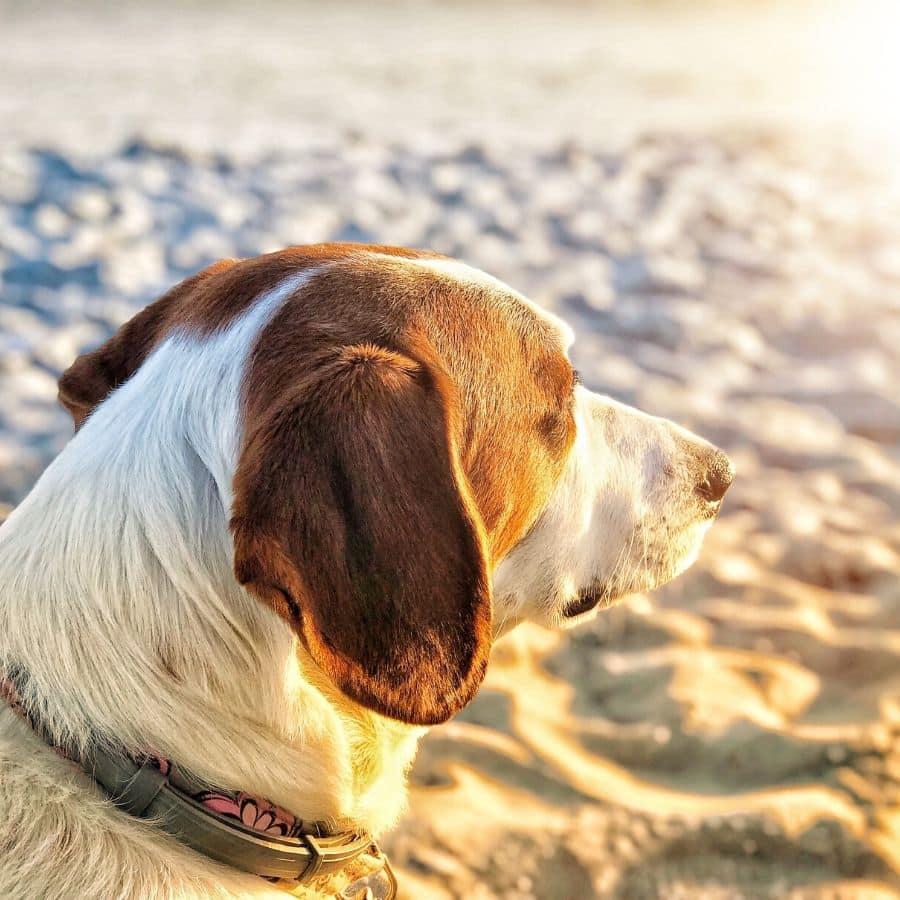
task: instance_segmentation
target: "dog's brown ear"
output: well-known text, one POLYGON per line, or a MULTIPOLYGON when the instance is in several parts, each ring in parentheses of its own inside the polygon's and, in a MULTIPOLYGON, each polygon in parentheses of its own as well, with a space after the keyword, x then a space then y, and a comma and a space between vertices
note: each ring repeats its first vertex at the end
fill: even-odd
POLYGON ((127 322, 104 344, 95 350, 83 354, 63 373, 58 382, 58 396, 60 403, 71 413, 76 432, 99 403, 134 374, 181 312, 180 308, 189 305, 196 290, 210 278, 233 265, 234 260, 222 260, 178 284, 127 322))
POLYGON ((346 695, 384 715, 413 724, 433 724, 447 720, 471 699, 483 679, 492 637, 490 589, 482 526, 457 459, 451 386, 437 365, 366 344, 340 349, 314 366, 314 373, 270 405, 257 421, 248 421, 236 477, 232 525, 237 580, 275 608, 295 628, 314 659, 346 695))
POLYGON ((122 326, 107 342, 97 349, 81 355, 61 376, 58 383, 58 399, 71 414, 77 431, 97 405, 119 386, 129 379, 144 361, 157 340, 165 310, 156 304, 152 304, 122 326))

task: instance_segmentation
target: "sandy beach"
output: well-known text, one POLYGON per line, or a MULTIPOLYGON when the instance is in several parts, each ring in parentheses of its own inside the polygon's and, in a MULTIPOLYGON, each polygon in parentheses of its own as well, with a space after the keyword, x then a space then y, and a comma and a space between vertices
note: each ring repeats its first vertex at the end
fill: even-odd
MULTIPOLYGON (((12 508, 72 434, 68 417, 55 403, 55 379, 66 366, 175 281, 222 256, 246 256, 294 243, 351 239, 434 248, 484 268, 570 321, 578 335, 572 357, 589 387, 682 423, 728 450, 739 476, 694 568, 660 591, 631 598, 567 635, 524 625, 497 644, 487 682, 468 710, 427 736, 413 771, 410 811, 387 841, 407 898, 713 898, 875 898, 900 896, 900 212, 900 183, 886 155, 818 115, 796 119, 804 95, 797 84, 780 96, 741 58, 716 87, 700 77, 705 60, 724 67, 725 48, 703 58, 709 32, 670 57, 654 55, 667 34, 692 39, 682 19, 611 18, 607 31, 599 7, 538 10, 493 57, 501 18, 458 7, 429 8, 410 23, 409 6, 389 4, 369 43, 334 38, 354 24, 353 7, 310 14, 320 37, 269 76, 261 41, 240 49, 236 37, 247 22, 237 7, 194 8, 182 28, 162 24, 148 59, 138 53, 148 10, 130 6, 103 23, 69 7, 0 5, 11 61, 0 96, 0 502, 12 508), (184 73, 191 35, 208 26, 191 79, 184 73), (436 35, 405 62, 397 48, 417 35, 436 35), (749 93, 746 112, 737 111, 723 84, 749 93), (308 114, 278 122, 284 103, 308 114), (549 50, 529 56, 543 26, 549 50), (585 117, 587 89, 596 93, 596 116, 585 117), (393 90, 400 110, 392 121, 385 94, 393 90), (235 96, 251 110, 241 131, 235 96), (63 90, 67 65, 80 72, 63 90), (496 84, 493 100, 475 87, 496 84), (329 88, 312 90, 311 71, 329 88)), ((305 27, 294 11, 290 29, 260 24, 277 57, 305 27)))

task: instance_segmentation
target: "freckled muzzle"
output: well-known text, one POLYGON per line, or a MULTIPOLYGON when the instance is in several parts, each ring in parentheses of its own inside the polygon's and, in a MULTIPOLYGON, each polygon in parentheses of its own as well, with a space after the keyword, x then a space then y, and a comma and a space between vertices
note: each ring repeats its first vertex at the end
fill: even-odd
POLYGON ((684 560, 694 558, 703 532, 693 530, 718 514, 723 498, 734 480, 735 470, 732 462, 724 452, 695 436, 681 433, 680 450, 691 461, 680 465, 670 460, 657 470, 673 488, 677 483, 676 497, 694 496, 694 502, 686 505, 675 501, 675 509, 681 508, 687 516, 678 526, 668 520, 663 507, 657 507, 657 513, 634 521, 631 535, 621 537, 625 551, 612 571, 584 588, 561 609, 563 619, 576 619, 635 590, 649 590, 670 579, 685 567, 684 560), (686 543, 673 539, 681 532, 697 535, 686 543), (689 474, 684 481, 685 468, 689 474))

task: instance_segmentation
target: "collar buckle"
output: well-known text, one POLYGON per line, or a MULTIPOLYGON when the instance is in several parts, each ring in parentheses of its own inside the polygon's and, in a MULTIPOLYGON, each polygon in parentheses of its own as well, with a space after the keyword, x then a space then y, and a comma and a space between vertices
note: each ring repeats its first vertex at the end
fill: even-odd
POLYGON ((366 834, 354 834, 348 839, 347 833, 318 837, 311 834, 303 834, 299 836, 309 849, 310 859, 304 870, 297 876, 297 880, 305 882, 317 877, 335 874, 341 870, 349 863, 372 846, 372 839, 366 834))

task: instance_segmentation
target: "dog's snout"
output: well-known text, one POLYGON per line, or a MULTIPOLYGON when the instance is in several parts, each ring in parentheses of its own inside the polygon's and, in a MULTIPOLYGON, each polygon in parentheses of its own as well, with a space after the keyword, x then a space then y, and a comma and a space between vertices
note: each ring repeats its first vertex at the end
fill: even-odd
POLYGON ((707 500, 713 502, 721 501, 734 479, 734 467, 727 455, 721 451, 715 450, 710 455, 707 461, 707 467, 703 478, 697 486, 697 492, 707 500))

